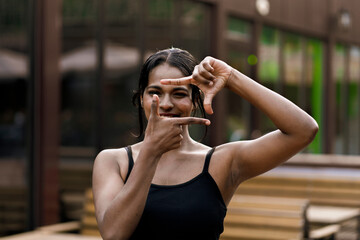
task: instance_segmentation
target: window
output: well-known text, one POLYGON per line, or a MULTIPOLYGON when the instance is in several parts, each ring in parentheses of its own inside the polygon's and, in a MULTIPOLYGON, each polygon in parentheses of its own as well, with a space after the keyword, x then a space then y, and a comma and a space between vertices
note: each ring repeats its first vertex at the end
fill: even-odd
MULTIPOLYGON (((265 86, 275 91, 279 90, 280 70, 280 34, 279 30, 264 25, 261 35, 259 50, 259 81, 265 86)), ((275 129, 275 127, 268 117, 261 113, 260 116, 260 127, 259 131, 263 134, 267 133, 275 129)))
POLYGON ((333 72, 335 88, 335 102, 336 126, 335 149, 335 153, 340 154, 345 154, 345 143, 344 132, 346 111, 347 109, 346 105, 346 100, 345 73, 345 66, 346 50, 344 45, 338 44, 335 46, 333 68, 333 72))
POLYGON ((312 153, 321 153, 322 149, 323 133, 324 130, 322 126, 323 126, 323 87, 323 55, 324 53, 323 44, 320 40, 316 39, 308 39, 306 45, 305 54, 306 58, 305 65, 304 64, 306 74, 305 75, 305 106, 304 110, 306 111, 315 119, 319 126, 319 130, 315 138, 305 151, 312 153))
POLYGON ((304 51, 302 43, 302 38, 295 34, 291 34, 287 33, 289 34, 285 34, 284 53, 284 96, 299 106, 300 100, 300 96, 301 92, 300 91, 302 86, 303 72, 304 67, 303 64, 303 57, 304 51))
POLYGON ((61 117, 60 124, 61 141, 62 150, 66 147, 89 149, 89 156, 93 158, 92 154, 95 142, 95 136, 94 132, 95 126, 95 109, 96 99, 94 99, 95 93, 96 51, 95 35, 96 13, 97 15, 95 1, 81 0, 75 1, 69 0, 65 0, 63 4, 63 34, 61 63, 61 74, 62 78, 61 85, 61 117))
MULTIPOLYGON (((250 66, 248 59, 251 54, 250 50, 251 48, 251 40, 252 24, 237 17, 229 16, 227 22, 227 29, 226 33, 227 45, 227 63, 244 74, 249 75, 250 73, 250 66)), ((227 131, 226 136, 228 141, 235 141, 243 139, 247 139, 251 136, 250 129, 250 104, 239 96, 230 91, 225 90, 228 104, 227 107, 227 116, 226 121, 227 131)))
POLYGON ((0 2, 0 84, 0 158, 12 159, 14 158, 21 159, 25 158, 26 138, 27 91, 28 85, 28 76, 29 72, 27 68, 29 56, 27 39, 28 23, 28 5, 25 1, 15 0, 13 1, 0 2))
POLYGON ((348 153, 353 155, 360 154, 360 105, 359 107, 360 99, 360 51, 359 47, 352 46, 350 49, 349 70, 348 96, 348 121, 349 131, 348 135, 349 139, 348 153))

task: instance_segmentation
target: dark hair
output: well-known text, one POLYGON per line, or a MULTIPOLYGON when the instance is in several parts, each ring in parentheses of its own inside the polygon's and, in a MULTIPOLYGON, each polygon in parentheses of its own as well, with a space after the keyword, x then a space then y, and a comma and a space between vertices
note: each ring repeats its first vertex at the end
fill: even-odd
MULTIPOLYGON (((138 87, 134 92, 132 99, 132 103, 137 107, 138 111, 139 129, 139 134, 137 135, 140 139, 144 133, 144 121, 145 119, 143 110, 141 106, 141 97, 144 93, 149 81, 149 74, 153 69, 162 64, 166 63, 172 66, 177 68, 186 76, 190 76, 198 62, 188 51, 176 48, 170 48, 163 50, 159 51, 149 57, 145 62, 142 67, 139 78, 138 87)), ((198 87, 194 85, 191 85, 192 93, 192 102, 195 108, 200 110, 201 117, 205 118, 205 112, 203 104, 203 98, 200 91, 198 87)))

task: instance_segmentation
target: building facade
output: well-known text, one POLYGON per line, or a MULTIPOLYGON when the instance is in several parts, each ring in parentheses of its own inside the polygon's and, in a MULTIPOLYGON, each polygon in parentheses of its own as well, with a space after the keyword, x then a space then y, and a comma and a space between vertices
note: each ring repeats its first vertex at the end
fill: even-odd
MULTIPOLYGON (((360 155, 360 29, 356 27, 360 21, 360 2, 356 0, 124 0, 26 0, 0 1, 0 93, 0 162, 18 162, 23 168, 23 181, 13 183, 26 185, 29 190, 29 228, 58 221, 59 217, 58 194, 58 165, 63 161, 92 162, 99 150, 125 146, 138 140, 132 135, 137 131, 136 111, 131 102, 132 92, 135 88, 141 65, 146 57, 160 49, 172 47, 185 48, 200 60, 208 55, 220 58, 257 81, 285 96, 313 116, 321 128, 315 140, 304 152, 360 155)), ((258 137, 274 129, 268 118, 239 97, 225 90, 214 99, 215 115, 211 116, 212 124, 204 140, 208 145, 216 145, 224 142, 258 137)), ((191 131, 195 139, 201 139, 205 130, 200 127, 193 127, 191 131)))

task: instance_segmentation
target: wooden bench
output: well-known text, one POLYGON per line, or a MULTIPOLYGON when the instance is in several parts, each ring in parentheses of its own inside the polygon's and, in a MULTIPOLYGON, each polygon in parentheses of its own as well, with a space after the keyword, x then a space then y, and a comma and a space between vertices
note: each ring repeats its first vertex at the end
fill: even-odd
POLYGON ((341 168, 354 169, 360 169, 360 156, 356 155, 347 155, 325 154, 314 154, 302 153, 294 156, 290 159, 284 163, 284 165, 293 166, 319 167, 341 168))
POLYGON ((85 200, 84 192, 91 187, 92 181, 92 162, 80 162, 76 163, 70 162, 61 162, 59 169, 59 181, 60 201, 61 205, 62 221, 80 220, 82 214, 83 204, 85 200))
POLYGON ((339 229, 339 225, 332 225, 310 231, 307 219, 307 210, 309 205, 309 201, 305 199, 296 199, 250 196, 245 196, 235 195, 228 206, 228 211, 224 221, 224 231, 220 239, 223 240, 278 240, 301 239, 331 239, 339 229))
MULTIPOLYGON (((309 200, 299 199, 267 198, 234 196, 228 208, 228 214, 224 221, 225 230, 221 238, 222 240, 243 239, 263 239, 275 239, 279 240, 284 239, 304 239, 304 236, 314 237, 313 239, 320 239, 319 236, 329 236, 338 230, 337 226, 328 229, 326 233, 316 232, 310 232, 305 218, 309 200), (263 236, 269 236, 268 238, 263 236)), ((38 230, 47 233, 76 231, 83 235, 100 236, 96 222, 92 191, 88 189, 85 196, 85 200, 81 221, 76 221, 52 225, 39 228, 38 230)))
POLYGON ((95 236, 100 236, 100 233, 98 229, 95 214, 95 209, 93 201, 93 195, 91 189, 86 189, 85 194, 82 212, 80 221, 74 221, 56 224, 41 227, 36 230, 39 231, 48 233, 61 232, 74 232, 82 234, 80 235, 95 236))
POLYGON ((16 233, 21 232, 25 230, 27 225, 27 190, 23 187, 0 187, 0 236, 2 236, 16 233))
POLYGON ((237 190, 237 194, 244 195, 254 195, 279 197, 298 198, 304 198, 309 199, 311 204, 316 205, 325 205, 345 207, 351 207, 360 208, 360 179, 328 177, 321 177, 315 173, 311 175, 302 176, 298 174, 279 175, 273 174, 265 174, 246 181, 241 184, 237 190))
MULTIPOLYGON (((357 169, 347 169, 343 168, 339 169, 335 168, 323 167, 310 168, 308 173, 301 168, 297 167, 291 167, 287 166, 271 170, 270 172, 249 180, 240 185, 236 193, 242 195, 250 195, 293 198, 302 198, 309 199, 310 204, 314 206, 328 206, 352 208, 356 209, 360 208, 360 172, 357 176, 357 169), (347 171, 350 175, 346 175, 347 171)), ((339 239, 356 239, 360 234, 359 228, 360 220, 353 219, 353 220, 342 223, 338 236, 339 239), (351 235, 355 237, 344 237, 345 235, 349 236, 351 235)))

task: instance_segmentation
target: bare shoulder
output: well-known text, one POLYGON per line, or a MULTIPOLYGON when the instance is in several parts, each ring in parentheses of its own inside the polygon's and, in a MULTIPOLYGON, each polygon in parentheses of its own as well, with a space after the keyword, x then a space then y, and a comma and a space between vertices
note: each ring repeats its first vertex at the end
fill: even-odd
POLYGON ((98 173, 105 172, 111 172, 115 171, 120 174, 120 175, 122 179, 125 174, 126 176, 128 166, 127 153, 125 149, 126 148, 120 148, 116 149, 106 149, 101 151, 97 156, 94 163, 94 175, 98 173))
POLYGON ((118 160, 123 158, 126 157, 126 152, 125 148, 121 148, 117 149, 106 149, 101 151, 97 156, 95 160, 95 164, 99 164, 103 165, 112 164, 118 160))

